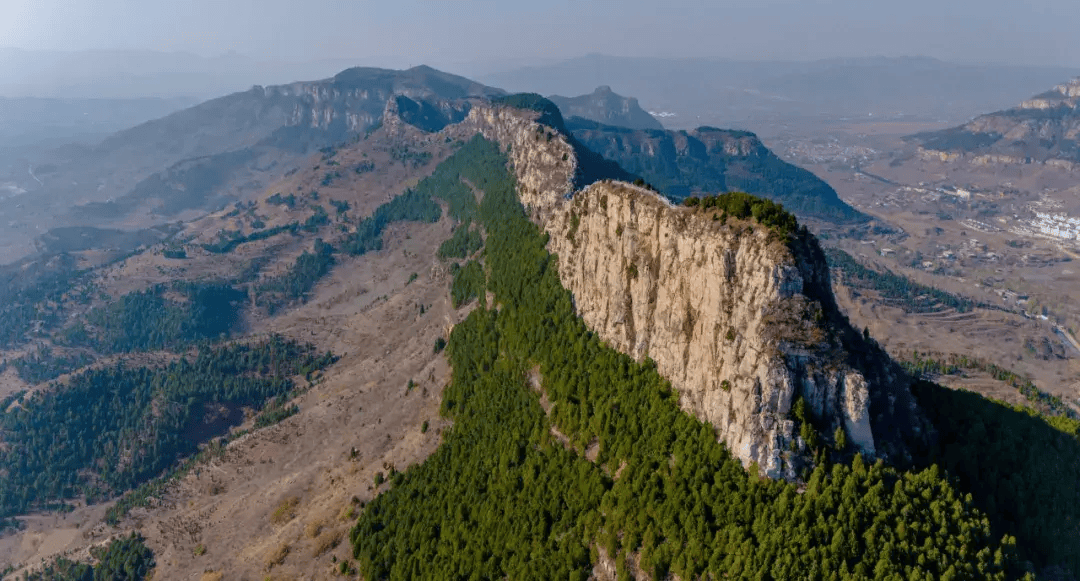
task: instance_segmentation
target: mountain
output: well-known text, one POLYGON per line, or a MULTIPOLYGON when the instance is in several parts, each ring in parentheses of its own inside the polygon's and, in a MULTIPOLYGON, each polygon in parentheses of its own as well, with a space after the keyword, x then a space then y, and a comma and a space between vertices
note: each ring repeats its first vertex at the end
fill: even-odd
POLYGON ((748 61, 699 58, 666 59, 592 54, 548 65, 518 68, 479 77, 483 82, 515 91, 531 91, 546 94, 583 94, 599 84, 612 86, 637 97, 649 111, 663 112, 666 127, 689 129, 703 124, 744 128, 774 124, 779 119, 863 118, 868 117, 964 121, 985 111, 1005 107, 1062 79, 1080 74, 1077 68, 956 64, 923 57, 832 59, 806 62, 748 61))
POLYGON ((815 237, 773 201, 738 192, 690 199, 678 207, 582 146, 551 102, 532 94, 471 100, 467 113, 418 96, 389 98, 377 127, 297 161, 295 170, 241 203, 129 239, 112 229, 54 231, 46 254, 0 268, 0 307, 0 525, 16 529, 0 538, 0 558, 15 575, 55 557, 92 562, 98 577, 116 562, 172 580, 199 570, 204 579, 284 578, 619 578, 800 577, 817 570, 862 577, 1012 579, 1055 565, 1068 575, 1080 570, 1075 530, 1080 518, 1080 422, 1043 416, 910 378, 865 331, 854 330, 833 301, 829 267, 815 237), (95 240, 116 250, 86 249, 95 240))
MULTIPOLYGON (((711 212, 673 206, 652 189, 605 179, 573 192, 573 166, 558 160, 574 157, 572 139, 555 139, 522 151, 518 135, 506 135, 507 112, 477 109, 469 118, 477 120, 481 133, 510 147, 511 161, 522 189, 521 202, 532 210, 548 236, 548 248, 559 260, 557 271, 562 284, 573 294, 576 313, 607 345, 638 360, 648 358, 680 394, 680 406, 713 426, 744 465, 754 464, 771 477, 794 478, 803 464, 789 452, 797 446, 793 425, 775 421, 801 397, 831 432, 841 425, 854 445, 869 456, 902 457, 906 446, 894 429, 921 425, 920 412, 899 377, 903 374, 847 326, 828 289, 828 267, 820 250, 809 234, 788 233, 799 240, 779 245, 768 229, 746 230, 711 212), (692 281, 725 281, 706 288, 692 281), (806 313, 821 311, 814 325, 806 313), (857 361, 851 367, 827 362, 857 361), (762 404, 752 406, 759 389, 762 404), (825 375, 809 370, 830 367, 825 375)), ((757 209, 745 208, 744 215, 763 216, 777 207, 742 193, 730 198, 763 205, 757 209)))
POLYGON ((125 220, 144 227, 174 218, 182 213, 215 209, 257 192, 290 169, 291 165, 311 152, 359 136, 379 124, 389 101, 394 100, 406 119, 433 131, 466 115, 472 98, 499 95, 502 91, 422 66, 403 71, 368 68, 350 68, 326 80, 261 87, 215 99, 111 135, 94 145, 78 144, 59 148, 37 160, 20 166, 8 179, 15 186, 30 193, 18 208, 6 207, 9 222, 29 221, 42 231, 58 225, 101 225, 102 220, 125 220))
POLYGON ((779 202, 798 215, 842 223, 863 221, 867 218, 843 202, 829 185, 809 172, 779 159, 751 132, 701 127, 692 131, 633 130, 601 124, 581 118, 571 118, 566 124, 573 136, 590 149, 618 163, 629 172, 635 173, 677 201, 691 195, 739 190, 762 196, 779 202))
POLYGON ((607 86, 600 86, 593 93, 572 98, 557 96, 548 97, 561 111, 565 117, 580 117, 608 125, 624 127, 632 129, 650 129, 663 130, 663 125, 640 107, 636 98, 623 97, 615 93, 607 86))
POLYGON ((1080 77, 1026 100, 1016 107, 979 116, 965 124, 944 130, 913 135, 908 139, 920 144, 920 155, 935 159, 953 160, 962 159, 976 165, 1017 164, 1034 164, 1074 169, 1080 162, 1080 117, 1080 77))

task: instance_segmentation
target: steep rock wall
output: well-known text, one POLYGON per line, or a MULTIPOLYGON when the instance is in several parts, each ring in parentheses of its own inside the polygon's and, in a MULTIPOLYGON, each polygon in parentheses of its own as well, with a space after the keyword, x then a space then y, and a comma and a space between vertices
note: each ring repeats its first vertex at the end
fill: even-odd
POLYGON ((899 369, 849 327, 832 300, 827 267, 816 245, 801 238, 794 251, 766 228, 748 221, 721 221, 687 208, 672 206, 652 191, 620 182, 601 181, 573 193, 576 168, 571 147, 560 134, 550 139, 528 113, 508 108, 475 107, 464 124, 507 147, 518 179, 521 199, 550 236, 549 250, 559 256, 559 278, 574 296, 575 307, 588 326, 611 346, 637 359, 650 357, 680 395, 681 407, 713 425, 734 455, 748 465, 755 463, 769 477, 794 478, 808 458, 791 411, 796 398, 803 397, 818 429, 827 434, 842 426, 849 442, 868 456, 894 455, 902 450, 895 426, 919 426, 919 415, 899 369))

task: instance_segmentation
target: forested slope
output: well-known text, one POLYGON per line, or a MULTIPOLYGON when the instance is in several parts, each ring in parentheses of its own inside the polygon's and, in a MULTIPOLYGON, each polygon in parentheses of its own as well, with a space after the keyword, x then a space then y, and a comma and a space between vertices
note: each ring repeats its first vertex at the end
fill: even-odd
MULTIPOLYGON (((1056 562, 1075 567, 1076 537, 1070 534, 1075 510, 1057 502, 1075 496, 1066 479, 1053 479, 1033 490, 1005 485, 1010 478, 1037 478, 1043 453, 1019 454, 1020 438, 1007 425, 1055 439, 1057 451, 1077 466, 1076 424, 1018 416, 989 401, 966 412, 997 427, 976 440, 948 424, 949 409, 964 404, 934 385, 918 392, 925 405, 933 406, 943 437, 939 446, 919 456, 945 464, 905 470, 857 458, 849 464, 831 463, 828 449, 802 485, 765 480, 745 471, 716 438, 711 428, 679 410, 669 385, 648 361, 641 364, 602 345, 574 314, 571 297, 560 284, 542 234, 526 217, 498 147, 477 138, 458 154, 475 158, 460 174, 485 192, 477 213, 488 234, 483 255, 484 289, 493 292, 498 307, 476 309, 451 335, 449 349, 455 377, 444 395, 443 410, 455 422, 437 453, 424 463, 394 476, 393 487, 369 504, 350 535, 364 578, 588 578, 598 562, 612 558, 621 579, 637 565, 650 577, 788 579, 1001 579, 1023 577, 1026 558, 1038 565, 1056 562), (975 464, 961 459, 985 456, 990 450, 1009 451, 1011 471, 972 495, 975 464), (1034 502, 1058 506, 1061 514, 1036 530, 1014 515, 1034 502), (1052 526, 1056 539, 1043 535, 1052 526)), ((808 425, 806 412, 797 404, 793 419, 808 425)))

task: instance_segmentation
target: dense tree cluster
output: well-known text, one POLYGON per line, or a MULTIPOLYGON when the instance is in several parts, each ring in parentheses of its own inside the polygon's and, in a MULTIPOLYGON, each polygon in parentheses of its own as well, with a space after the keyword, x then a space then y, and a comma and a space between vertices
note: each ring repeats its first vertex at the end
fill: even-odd
POLYGON ((479 297, 484 297, 486 276, 482 266, 477 260, 470 260, 462 268, 455 264, 451 268, 453 278, 451 293, 452 304, 456 308, 479 297))
POLYGON ((536 93, 517 93, 494 99, 493 103, 515 108, 531 110, 541 113, 537 121, 564 134, 569 135, 561 112, 552 101, 536 93))
POLYGON ((995 531, 971 498, 958 491, 937 467, 907 473, 856 458, 851 465, 818 465, 801 490, 791 483, 767 481, 742 467, 718 441, 712 427, 682 412, 670 387, 650 362, 638 363, 604 345, 574 314, 571 297, 558 281, 555 258, 545 251, 546 238, 526 217, 498 146, 477 138, 464 149, 476 159, 461 175, 485 192, 478 212, 488 235, 486 243, 487 288, 494 293, 501 310, 477 309, 453 330, 448 350, 454 377, 444 396, 443 412, 455 421, 439 450, 425 462, 395 476, 393 487, 370 503, 351 532, 354 554, 366 579, 446 578, 587 579, 601 549, 614 560, 620 578, 626 578, 633 554, 651 577, 779 579, 1004 579, 1014 574, 1014 540, 995 531), (553 409, 546 415, 534 384, 540 383, 553 409))
POLYGON ((441 216, 441 210, 428 194, 410 188, 404 193, 379 206, 372 215, 360 221, 355 232, 349 235, 341 244, 341 250, 352 255, 362 255, 368 252, 380 250, 382 246, 382 235, 385 228, 392 222, 403 221, 436 222, 441 216))
POLYGON ((92 356, 83 352, 74 352, 67 354, 56 354, 48 345, 40 348, 35 352, 16 359, 11 364, 17 371, 20 378, 27 383, 32 385, 52 380, 60 376, 88 365, 96 359, 92 356))
POLYGON ((136 291, 122 296, 119 300, 92 310, 86 315, 85 323, 79 322, 63 331, 59 340, 71 346, 90 347, 102 353, 115 353, 167 349, 180 349, 204 339, 215 339, 230 331, 239 317, 239 303, 247 297, 245 293, 227 284, 179 282, 171 285, 160 284, 143 291, 136 291), (166 295, 170 291, 183 295, 186 300, 180 301, 170 299, 166 295))
POLYGON ((72 296, 79 302, 87 302, 92 286, 88 283, 85 270, 77 269, 77 260, 69 254, 59 254, 26 264, 20 263, 0 267, 0 346, 9 346, 24 343, 31 331, 38 330, 42 331, 52 328, 64 320, 62 303, 65 296, 72 296))
POLYGON ((935 288, 920 284, 910 279, 887 270, 880 272, 867 267, 857 261, 848 253, 836 248, 828 248, 825 253, 830 267, 838 270, 842 273, 844 283, 857 288, 867 288, 877 291, 882 297, 899 305, 907 312, 922 313, 939 311, 943 308, 952 308, 962 313, 970 311, 977 305, 969 299, 935 288))
POLYGON ((461 259, 469 257, 477 251, 483 244, 483 239, 481 234, 478 229, 471 228, 471 221, 466 221, 456 227, 451 238, 443 242, 440 246, 437 254, 441 259, 457 258, 461 259))
POLYGON ((707 214, 712 214, 715 220, 724 221, 730 216, 739 219, 747 219, 752 217, 755 221, 772 229, 783 237, 787 241, 793 240, 798 233, 799 226, 794 215, 784 210, 783 206, 770 200, 750 195, 744 192, 729 192, 700 198, 693 196, 683 199, 683 205, 707 214))
POLYGON ((200 442, 222 432, 243 415, 238 413, 242 407, 260 408, 266 400, 293 390, 292 376, 324 367, 333 361, 332 355, 316 353, 312 348, 276 337, 257 345, 239 344, 201 349, 195 357, 184 357, 163 368, 129 368, 116 366, 84 371, 67 382, 33 394, 0 416, 3 445, 0 449, 0 470, 6 475, 0 482, 0 517, 21 513, 33 507, 83 494, 92 499, 121 492, 155 476, 178 458, 195 452, 200 442))
POLYGON ((145 544, 143 536, 133 533, 129 536, 116 539, 104 547, 91 551, 95 561, 94 565, 72 561, 60 556, 47 564, 40 570, 22 575, 23 581, 143 581, 155 564, 152 552, 145 544))
POLYGON ((1080 479, 1080 421, 1061 416, 1045 417, 1030 409, 989 400, 973 392, 945 389, 924 380, 912 386, 923 410, 927 413, 938 431, 937 444, 927 456, 956 480, 958 487, 972 495, 976 506, 988 515, 995 530, 1015 535, 1025 556, 1041 566, 1062 565, 1075 576, 1080 574, 1080 488, 1076 484, 1080 479))
POLYGON ((258 286, 258 299, 260 303, 266 305, 272 312, 295 300, 304 300, 317 283, 332 269, 336 262, 334 255, 334 247, 318 237, 314 242, 312 252, 304 251, 284 275, 269 279, 258 286))

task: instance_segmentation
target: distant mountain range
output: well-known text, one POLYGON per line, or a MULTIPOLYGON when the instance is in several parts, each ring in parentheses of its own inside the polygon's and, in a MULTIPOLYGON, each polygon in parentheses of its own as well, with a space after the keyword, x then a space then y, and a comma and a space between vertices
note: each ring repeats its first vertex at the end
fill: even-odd
POLYGON ((913 135, 909 138, 921 146, 923 156, 945 160, 965 159, 977 165, 990 165, 1005 163, 1056 165, 1071 169, 1080 161, 1080 79, 1073 80, 1037 95, 1012 108, 982 115, 963 125, 943 130, 913 135))
MULTIPOLYGON (((58 226, 142 228, 189 218, 262 192, 313 151, 357 139, 380 124, 385 113, 430 133, 464 119, 474 104, 507 95, 505 91, 421 65, 404 71, 353 67, 325 80, 253 88, 196 105, 116 133, 95 144, 70 144, 12 170, 6 188, 30 192, 0 208, 0 217, 13 224, 25 223, 42 233, 58 226)), ((572 117, 565 130, 573 135, 583 180, 615 176, 630 180, 639 175, 676 200, 695 193, 743 190, 777 200, 799 215, 839 222, 859 221, 863 216, 838 199, 832 188, 808 172, 780 160, 751 133, 704 128, 689 132, 667 131, 632 98, 620 96, 605 86, 577 97, 554 97, 572 117)), ((548 101, 536 95, 525 98, 544 101, 562 125, 562 114, 548 101)))
POLYGON ((761 121, 798 118, 905 118, 962 122, 985 111, 999 109, 1080 72, 1078 68, 956 64, 923 57, 835 59, 807 62, 762 62, 696 58, 676 59, 621 57, 593 54, 549 65, 520 68, 478 77, 482 82, 514 91, 530 91, 546 94, 573 95, 589 92, 598 84, 609 85, 617 91, 636 96, 647 110, 675 114, 664 119, 666 127, 690 128, 705 124, 748 128, 762 125, 761 121))
MULTIPOLYGON (((56 151, 51 162, 35 171, 42 185, 27 183, 26 189, 42 189, 48 196, 84 203, 83 218, 115 217, 149 201, 166 217, 186 209, 213 207, 234 180, 249 182, 247 170, 256 170, 268 177, 276 174, 263 170, 282 167, 288 160, 357 135, 378 124, 389 100, 395 96, 410 101, 420 116, 436 110, 444 117, 442 124, 461 119, 468 110, 467 98, 501 95, 502 91, 423 66, 403 71, 366 68, 348 69, 327 80, 255 88, 212 100, 115 134, 93 146, 74 146, 56 151)), ((409 108, 402 100, 403 117, 409 118, 409 108)))
POLYGON ((616 161, 629 172, 637 174, 669 196, 677 200, 696 194, 712 194, 729 191, 743 191, 778 201, 797 215, 841 223, 865 221, 866 217, 840 199, 833 188, 810 172, 781 160, 751 132, 703 127, 690 131, 636 130, 602 124, 579 117, 572 117, 566 122, 567 129, 585 146, 605 157, 616 161))

